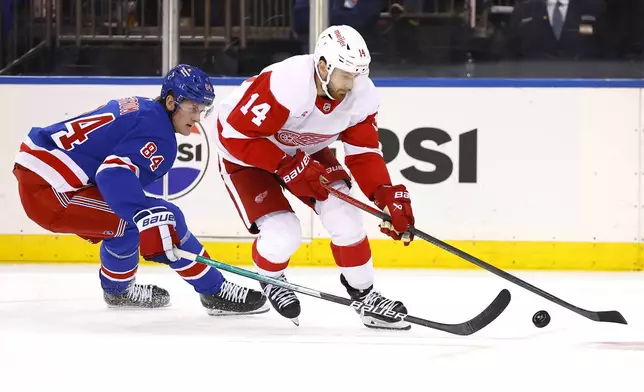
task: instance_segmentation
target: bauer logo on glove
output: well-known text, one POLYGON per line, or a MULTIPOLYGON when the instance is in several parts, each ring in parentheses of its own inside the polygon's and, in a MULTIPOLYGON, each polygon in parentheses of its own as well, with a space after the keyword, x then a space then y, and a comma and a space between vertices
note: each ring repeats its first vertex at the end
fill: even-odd
POLYGON ((389 236, 395 240, 403 240, 405 247, 413 240, 414 236, 408 232, 409 226, 413 226, 415 222, 411 205, 410 196, 404 185, 398 185, 394 186, 388 185, 383 185, 374 192, 374 201, 377 206, 391 217, 391 221, 382 221, 379 226, 381 232, 389 236))
POLYGON ((394 198, 397 199, 402 199, 402 198, 406 199, 410 199, 409 193, 407 191, 401 192, 403 191, 397 191, 396 193, 395 191, 394 198))
POLYGON ((320 183, 320 177, 325 174, 325 168, 321 163, 313 159, 301 150, 297 150, 294 156, 288 156, 284 157, 277 169, 276 173, 284 182, 286 186, 293 195, 302 198, 311 198, 320 201, 328 199, 328 192, 324 189, 320 183))
POLYGON ((306 166, 309 164, 310 160, 310 156, 308 155, 304 155, 299 165, 288 174, 282 177, 285 183, 287 183, 296 178, 299 174, 303 172, 306 166))
POLYGON ((157 226, 163 224, 170 224, 175 225, 175 218, 173 213, 169 212, 154 214, 145 218, 137 223, 137 228, 138 226, 140 232, 149 226, 157 226))

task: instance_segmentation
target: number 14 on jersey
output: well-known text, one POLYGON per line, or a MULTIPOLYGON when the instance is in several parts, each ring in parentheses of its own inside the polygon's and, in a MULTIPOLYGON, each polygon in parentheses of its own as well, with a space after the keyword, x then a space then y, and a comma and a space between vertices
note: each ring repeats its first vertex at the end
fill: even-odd
POLYGON ((262 123, 266 118, 268 112, 271 108, 268 103, 262 103, 254 105, 255 101, 259 98, 259 93, 253 93, 250 97, 249 101, 239 109, 245 115, 247 115, 249 111, 255 116, 251 121, 257 126, 261 126, 262 123))

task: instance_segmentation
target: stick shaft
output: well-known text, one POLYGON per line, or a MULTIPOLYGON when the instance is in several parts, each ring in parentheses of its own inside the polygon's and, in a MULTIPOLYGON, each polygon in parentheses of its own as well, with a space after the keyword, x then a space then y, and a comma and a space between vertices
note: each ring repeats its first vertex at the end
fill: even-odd
POLYGON ((194 261, 235 274, 258 281, 284 288, 300 293, 338 304, 350 307, 358 311, 373 313, 399 320, 403 320, 415 324, 453 334, 465 336, 473 334, 486 326, 497 318, 507 307, 511 299, 510 293, 506 290, 502 290, 491 304, 478 315, 472 319, 460 324, 447 324, 432 321, 406 314, 388 310, 380 310, 362 302, 337 296, 288 282, 266 276, 218 261, 175 248, 174 252, 178 257, 194 261))
MULTIPOLYGON (((410 225, 408 230, 416 236, 444 250, 469 262, 529 291, 565 308, 594 321, 611 322, 623 324, 627 323, 622 315, 616 311, 595 312, 580 308, 565 301, 521 279, 486 262, 438 239, 410 225)), ((391 220, 390 216, 352 197, 329 186, 325 182, 321 185, 332 195, 370 214, 383 220, 391 220)))

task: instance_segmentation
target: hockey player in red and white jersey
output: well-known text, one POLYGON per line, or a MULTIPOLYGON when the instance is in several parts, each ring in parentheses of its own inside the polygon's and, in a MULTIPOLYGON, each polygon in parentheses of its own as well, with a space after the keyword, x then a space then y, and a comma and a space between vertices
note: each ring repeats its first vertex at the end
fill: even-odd
MULTIPOLYGON (((370 246, 363 224, 361 211, 328 194, 320 184, 320 176, 324 176, 334 188, 346 193, 350 191, 350 177, 327 146, 339 138, 343 143, 346 156, 345 163, 363 193, 381 209, 391 215, 391 222, 381 222, 380 227, 382 232, 407 245, 414 239, 406 230, 414 221, 409 194, 404 185, 393 185, 379 147, 376 119, 379 106, 378 92, 368 76, 370 56, 366 43, 359 33, 349 26, 331 26, 320 35, 313 55, 295 56, 267 67, 258 75, 247 80, 221 103, 216 121, 220 172, 231 197, 249 232, 258 235, 253 245, 252 259, 260 273, 286 280, 285 274, 290 258, 301 244, 301 224, 283 193, 282 186, 316 211, 331 239, 331 250, 341 273, 340 280, 352 298, 374 306, 377 310, 390 310, 407 313, 402 302, 388 299, 374 289, 374 271, 370 246)), ((273 307, 283 316, 297 324, 301 305, 294 292, 283 288, 261 284, 273 307)), ((363 323, 368 327, 392 329, 410 329, 409 323, 371 313, 361 314, 363 323)))

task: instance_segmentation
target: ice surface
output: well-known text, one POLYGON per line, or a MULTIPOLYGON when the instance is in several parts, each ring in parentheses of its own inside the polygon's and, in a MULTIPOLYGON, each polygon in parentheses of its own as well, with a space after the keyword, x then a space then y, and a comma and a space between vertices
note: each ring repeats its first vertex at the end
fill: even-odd
MULTIPOLYGON (((110 310, 103 304, 97 265, 0 265, 0 391, 222 391, 437 391, 596 391, 601 390, 644 391, 644 273, 560 273, 512 271, 518 276, 574 304, 592 310, 619 310, 629 322, 628 326, 598 323, 584 318, 484 271, 398 270, 376 270, 376 286, 388 297, 403 300, 413 315, 441 322, 463 322, 480 312, 502 288, 509 288, 514 298, 505 313, 485 329, 470 337, 459 337, 415 325, 410 331, 380 331, 366 329, 352 309, 303 295, 299 328, 273 311, 266 314, 242 317, 213 317, 206 314, 192 288, 165 266, 141 266, 138 273, 139 283, 154 283, 171 291, 172 307, 159 310, 110 310), (550 325, 540 330, 532 325, 532 315, 543 308, 553 316, 550 325)), ((346 297, 336 269, 290 268, 288 278, 296 283, 346 297)), ((230 279, 257 288, 256 282, 225 274, 230 279)))

